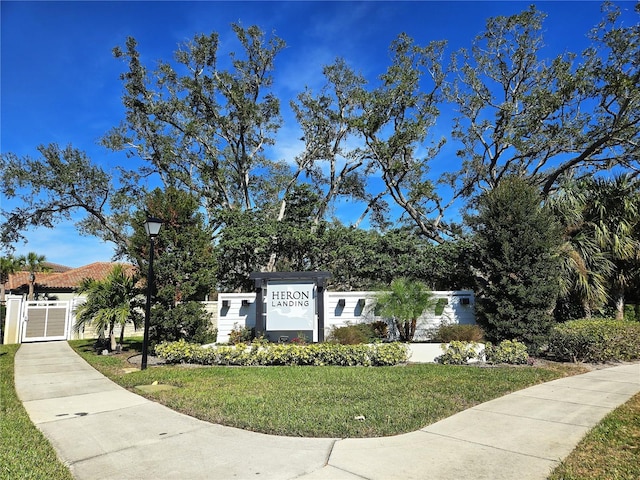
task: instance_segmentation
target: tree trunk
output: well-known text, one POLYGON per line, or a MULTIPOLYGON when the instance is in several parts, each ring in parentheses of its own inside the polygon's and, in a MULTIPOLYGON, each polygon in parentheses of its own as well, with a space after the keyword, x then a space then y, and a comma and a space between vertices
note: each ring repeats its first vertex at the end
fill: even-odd
POLYGON ((115 351, 117 346, 117 342, 116 342, 114 329, 115 325, 111 322, 109 330, 110 346, 110 351, 115 351))
POLYGON ((404 342, 406 339, 405 325, 404 322, 402 322, 396 319, 395 322, 399 333, 400 341, 404 342))
MULTIPOLYGON (((272 252, 268 263, 264 271, 267 272, 275 272, 275 267, 277 259, 277 253, 272 252)), ((285 214, 287 203, 283 197, 277 219, 278 222, 281 222, 283 219, 285 214)))
POLYGON ((615 315, 616 320, 623 320, 624 318, 624 308, 625 304, 624 293, 620 292, 619 292, 615 299, 616 313, 616 317, 615 315))
POLYGON ((417 323, 417 319, 412 319, 410 323, 410 328, 409 337, 407 341, 413 341, 413 339, 415 335, 416 327, 417 323))

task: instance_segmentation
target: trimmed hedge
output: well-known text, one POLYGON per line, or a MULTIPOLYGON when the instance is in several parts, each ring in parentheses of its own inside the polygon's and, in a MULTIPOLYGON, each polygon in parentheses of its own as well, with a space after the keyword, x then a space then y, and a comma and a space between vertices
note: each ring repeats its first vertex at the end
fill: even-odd
POLYGON ((443 324, 437 328, 433 336, 432 341, 439 343, 449 343, 453 341, 472 342, 482 343, 484 340, 484 333, 481 327, 477 325, 461 324, 443 324))
POLYGON ((560 360, 578 362, 598 362, 635 360, 640 358, 640 323, 607 319, 591 319, 587 320, 576 320, 557 325, 552 330, 550 335, 548 353, 560 360))
POLYGON ((157 355, 163 358, 169 363, 188 363, 208 365, 237 365, 241 366, 268 365, 308 365, 321 366, 325 365, 344 366, 391 366, 406 362, 408 358, 408 350, 404 344, 398 343, 347 345, 323 343, 305 345, 261 343, 250 345, 241 343, 231 346, 223 346, 204 347, 181 340, 177 342, 164 342, 156 346, 155 351, 157 355))
POLYGON ((371 323, 363 323, 347 325, 338 327, 334 326, 328 336, 327 341, 331 343, 337 343, 347 345, 352 345, 364 343, 371 343, 388 338, 388 327, 385 321, 376 321, 371 323))

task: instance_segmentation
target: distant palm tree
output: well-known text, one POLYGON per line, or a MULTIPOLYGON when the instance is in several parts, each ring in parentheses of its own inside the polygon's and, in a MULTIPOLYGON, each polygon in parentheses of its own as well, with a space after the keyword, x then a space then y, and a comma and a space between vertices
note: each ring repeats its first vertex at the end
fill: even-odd
POLYGON ((427 289, 425 285, 419 282, 402 279, 397 279, 392 281, 390 291, 380 292, 376 298, 376 309, 381 316, 392 319, 398 330, 401 341, 409 342, 412 341, 416 330, 417 320, 427 308, 434 307, 435 303, 432 292, 427 289))
POLYGON ((26 268, 30 275, 29 278, 29 287, 28 300, 34 300, 35 292, 36 273, 41 272, 48 272, 52 269, 46 265, 46 257, 43 255, 39 255, 34 252, 30 252, 25 256, 21 256, 18 260, 22 266, 22 268, 26 268))
POLYGON ((81 282, 79 293, 86 294, 86 302, 78 306, 75 311, 76 315, 76 322, 73 329, 77 332, 82 330, 87 326, 93 326, 99 334, 108 328, 111 350, 116 349, 115 332, 115 326, 120 324, 120 343, 123 342, 125 324, 131 321, 137 329, 142 323, 142 302, 137 284, 139 279, 137 275, 129 273, 122 264, 116 264, 104 280, 85 279, 81 282))
POLYGON ((12 256, 0 257, 0 302, 4 304, 5 300, 5 284, 9 281, 9 276, 19 271, 22 266, 20 259, 12 256))

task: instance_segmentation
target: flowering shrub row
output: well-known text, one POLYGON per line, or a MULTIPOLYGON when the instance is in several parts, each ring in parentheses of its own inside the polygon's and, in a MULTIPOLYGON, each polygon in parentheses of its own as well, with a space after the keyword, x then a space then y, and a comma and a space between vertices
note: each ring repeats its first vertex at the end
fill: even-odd
POLYGON ((494 364, 526 364, 529 358, 526 345, 515 340, 505 340, 494 346, 490 342, 486 342, 484 351, 478 351, 479 344, 475 342, 456 341, 452 341, 447 345, 443 344, 442 347, 444 354, 434 359, 439 363, 447 365, 463 365, 474 359, 482 360, 484 358, 487 363, 494 364))
POLYGON ((527 364, 529 357, 526 344, 525 344, 515 340, 505 340, 496 345, 494 345, 489 342, 485 343, 485 362, 492 364, 527 364))
POLYGON ((191 363, 207 365, 240 365, 244 366, 261 365, 312 365, 319 366, 326 365, 349 366, 390 366, 406 362, 408 357, 408 350, 404 344, 398 343, 347 345, 323 343, 305 345, 287 344, 262 344, 248 345, 241 343, 231 346, 226 345, 209 347, 204 347, 181 340, 177 342, 164 342, 156 346, 155 353, 170 363, 191 363))
POLYGON ((436 357, 435 362, 446 365, 465 365, 470 360, 478 358, 477 348, 478 344, 474 342, 456 341, 452 341, 448 344, 442 344, 442 348, 444 352, 443 355, 436 357))
POLYGON ((640 322, 620 321, 605 319, 591 319, 570 321, 556 326, 552 329, 549 340, 549 352, 559 360, 593 362, 620 361, 626 361, 640 358, 640 322))

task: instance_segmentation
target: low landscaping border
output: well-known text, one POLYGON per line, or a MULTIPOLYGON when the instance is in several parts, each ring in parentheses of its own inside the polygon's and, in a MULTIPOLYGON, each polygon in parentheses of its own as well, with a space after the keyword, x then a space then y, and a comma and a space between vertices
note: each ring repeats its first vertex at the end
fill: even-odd
POLYGON ((549 354, 559 360, 563 361, 601 363, 611 361, 632 361, 640 358, 640 322, 597 318, 570 321, 554 326, 549 337, 549 354))
POLYGON ((240 343, 233 345, 200 345, 182 340, 175 342, 164 342, 156 346, 155 353, 169 364, 196 364, 207 365, 266 366, 291 365, 336 366, 391 366, 403 363, 431 363, 462 364, 482 362, 519 364, 527 362, 526 346, 517 342, 506 341, 495 347, 490 344, 471 342, 431 343, 402 343, 398 342, 348 345, 331 343, 305 344, 278 344, 258 341, 250 344, 240 343), (507 351, 519 346, 524 350, 514 359, 514 355, 499 355, 498 361, 494 361, 495 353, 507 351), (489 349, 492 358, 485 358, 485 349, 489 349), (465 355, 454 354, 459 350, 465 350, 465 355))
POLYGON ((203 346, 182 341, 175 342, 164 342, 156 346, 155 353, 170 363, 192 363, 206 365, 236 365, 240 366, 269 365, 277 366, 281 365, 346 366, 392 366, 407 362, 409 351, 405 344, 396 342, 388 343, 348 345, 325 343, 310 344, 306 345, 258 342, 248 345, 241 343, 229 346, 225 345, 203 346))

